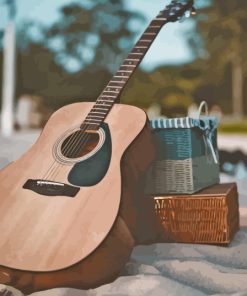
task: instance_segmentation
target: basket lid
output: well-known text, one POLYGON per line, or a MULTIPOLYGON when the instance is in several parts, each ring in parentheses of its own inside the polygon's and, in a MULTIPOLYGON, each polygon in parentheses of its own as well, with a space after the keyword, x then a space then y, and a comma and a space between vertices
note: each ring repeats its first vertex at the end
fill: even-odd
POLYGON ((199 128, 203 130, 208 129, 216 129, 219 124, 219 121, 216 117, 204 116, 199 119, 189 118, 191 117, 171 118, 159 118, 151 120, 151 125, 153 129, 157 129, 176 128, 195 128, 195 127, 199 128))
POLYGON ((180 118, 174 118, 166 119, 162 118, 151 120, 151 124, 153 129, 176 128, 195 128, 195 127, 199 128, 203 130, 211 130, 211 131, 217 128, 219 124, 219 120, 217 117, 208 115, 208 105, 206 101, 202 101, 198 109, 198 113, 197 118, 184 117, 180 118), (202 115, 203 110, 204 108, 205 115, 202 115))

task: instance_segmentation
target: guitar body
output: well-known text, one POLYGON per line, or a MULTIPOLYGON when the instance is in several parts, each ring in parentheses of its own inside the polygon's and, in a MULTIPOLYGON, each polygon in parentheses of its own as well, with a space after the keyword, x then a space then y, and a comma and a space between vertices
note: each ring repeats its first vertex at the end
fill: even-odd
POLYGON ((154 155, 154 149, 151 133, 148 127, 146 115, 141 109, 125 105, 115 104, 102 126, 102 135, 98 134, 98 144, 79 159, 65 162, 55 166, 54 180, 48 178, 48 182, 54 182, 54 187, 46 189, 47 183, 38 184, 37 188, 32 187, 32 180, 43 180, 54 161, 59 155, 59 148, 66 137, 77 127, 92 107, 93 103, 76 103, 62 108, 53 114, 36 143, 25 155, 5 168, 0 173, 0 267, 0 283, 10 284, 25 292, 40 290, 60 286, 88 288, 92 288, 113 280, 129 257, 135 242, 137 214, 134 206, 135 198, 143 194, 143 185, 145 172, 154 155), (58 194, 56 182, 71 185, 72 190, 80 190, 76 192, 58 194), (57 144, 54 139, 59 139, 57 144))
POLYGON ((17 161, 11 164, 0 172, 0 284, 9 284, 27 293, 62 286, 88 289, 110 282, 118 276, 123 266, 127 261, 135 243, 155 242, 155 238, 161 234, 153 208, 145 197, 145 174, 155 155, 155 146, 145 112, 135 107, 116 104, 124 87, 141 61, 164 24, 178 20, 188 10, 192 8, 193 0, 173 1, 153 19, 123 63, 94 103, 78 103, 66 106, 54 113, 38 140, 30 150, 17 161))

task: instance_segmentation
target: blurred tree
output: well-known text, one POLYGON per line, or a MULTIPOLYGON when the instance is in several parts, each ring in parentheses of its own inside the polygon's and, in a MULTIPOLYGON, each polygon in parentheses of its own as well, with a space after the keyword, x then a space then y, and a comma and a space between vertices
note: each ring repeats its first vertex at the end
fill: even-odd
POLYGON ((111 77, 114 72, 132 46, 136 35, 137 24, 142 22, 143 18, 140 14, 128 11, 124 5, 124 0, 119 1, 113 0, 109 1, 103 0, 98 0, 93 2, 85 1, 82 4, 76 3, 65 6, 61 9, 61 17, 52 27, 46 28, 37 22, 26 21, 18 27, 18 56, 17 79, 17 89, 16 96, 18 97, 22 94, 37 94, 43 96, 47 106, 53 110, 58 108, 63 105, 77 101, 95 101, 95 100, 111 77), (129 25, 135 21, 135 26, 129 25))
POLYGON ((234 1, 228 0, 212 0, 210 5, 199 10, 196 20, 196 34, 193 33, 190 43, 198 57, 206 60, 205 79, 206 77, 207 82, 213 85, 221 83, 224 77, 227 65, 231 63, 232 88, 232 109, 235 116, 239 118, 243 116, 244 92, 243 94, 244 77, 247 72, 247 63, 246 59, 247 51, 247 11, 246 13, 247 3, 245 0, 238 0, 234 1))
POLYGON ((195 91, 201 83, 201 71, 194 65, 184 65, 182 66, 162 66, 150 73, 139 70, 136 73, 131 79, 122 95, 122 100, 126 103, 134 105, 137 105, 146 109, 153 103, 157 103, 161 107, 163 115, 172 116, 187 115, 187 109, 194 99, 193 95, 195 91))
POLYGON ((132 28, 137 26, 130 26, 130 22, 143 22, 143 17, 138 13, 132 12, 126 9, 124 4, 124 0, 97 0, 93 1, 85 1, 82 3, 75 3, 64 6, 61 10, 61 18, 47 31, 47 42, 50 47, 57 52, 56 57, 58 62, 63 65, 70 71, 74 72, 83 68, 95 72, 103 69, 111 72, 115 71, 131 47, 136 35, 132 28))

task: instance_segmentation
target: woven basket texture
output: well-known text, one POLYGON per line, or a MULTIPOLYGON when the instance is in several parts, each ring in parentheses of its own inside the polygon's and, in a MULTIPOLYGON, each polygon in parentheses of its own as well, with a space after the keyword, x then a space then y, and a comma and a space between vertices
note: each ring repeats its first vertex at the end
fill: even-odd
MULTIPOLYGON (((219 183, 219 164, 214 162, 213 157, 206 144, 205 143, 203 131, 196 127, 192 128, 176 128, 154 129, 153 132, 157 145, 157 151, 156 158, 148 173, 146 192, 149 194, 191 194, 214 184, 219 183)), ((215 130, 212 137, 212 143, 215 151, 218 153, 217 146, 217 131, 215 130)))
POLYGON ((197 194, 188 196, 158 196, 154 197, 154 203, 155 211, 164 229, 174 241, 179 242, 201 243, 220 244, 229 244, 239 227, 239 212, 238 195, 236 186, 233 182, 229 184, 221 184, 215 185, 197 194))

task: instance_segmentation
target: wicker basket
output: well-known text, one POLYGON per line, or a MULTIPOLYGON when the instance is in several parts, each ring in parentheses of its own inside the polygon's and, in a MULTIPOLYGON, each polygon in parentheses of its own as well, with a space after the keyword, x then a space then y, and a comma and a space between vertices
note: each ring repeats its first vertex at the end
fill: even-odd
POLYGON ((165 232, 174 242, 193 243, 222 244, 229 244, 239 227, 239 211, 237 187, 235 183, 230 183, 228 184, 221 184, 215 185, 196 194, 184 196, 158 196, 154 197, 155 211, 163 227, 165 232))
POLYGON ((148 173, 146 193, 151 194, 191 194, 214 184, 219 183, 219 168, 217 144, 217 132, 216 128, 218 124, 218 119, 206 116, 194 119, 188 117, 180 118, 152 120, 151 123, 153 130, 154 136, 157 142, 157 153, 156 158, 151 167, 148 173))

